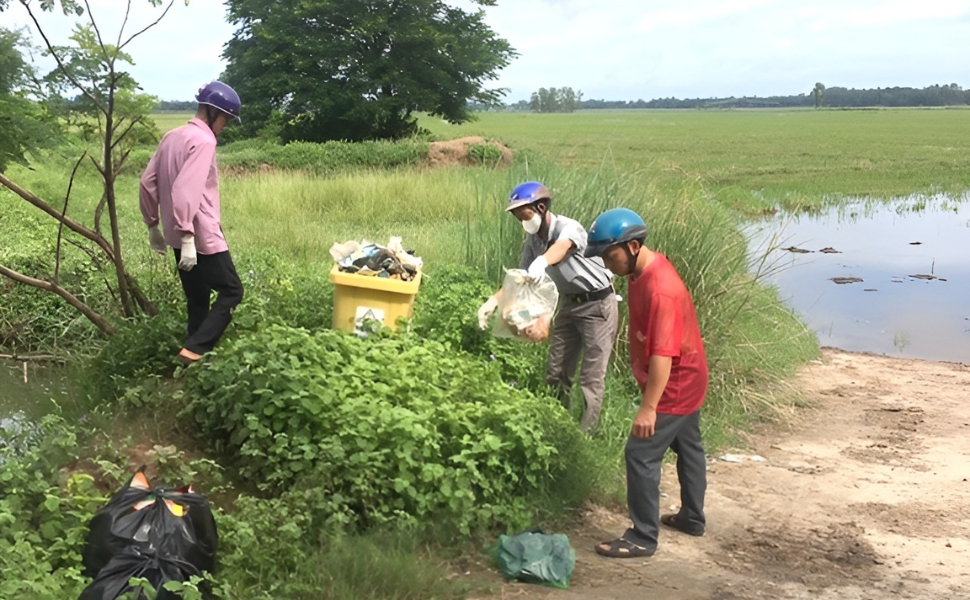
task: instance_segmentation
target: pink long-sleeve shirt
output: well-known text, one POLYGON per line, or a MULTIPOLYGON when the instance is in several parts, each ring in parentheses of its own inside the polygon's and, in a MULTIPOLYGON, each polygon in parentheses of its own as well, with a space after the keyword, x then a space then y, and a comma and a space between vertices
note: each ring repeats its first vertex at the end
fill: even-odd
POLYGON ((161 221, 166 243, 173 248, 181 248, 182 234, 194 234, 196 248, 199 254, 213 254, 229 250, 221 227, 220 204, 216 158, 216 137, 204 121, 194 118, 185 125, 170 131, 164 135, 140 180, 140 208, 145 222, 150 228, 161 221))

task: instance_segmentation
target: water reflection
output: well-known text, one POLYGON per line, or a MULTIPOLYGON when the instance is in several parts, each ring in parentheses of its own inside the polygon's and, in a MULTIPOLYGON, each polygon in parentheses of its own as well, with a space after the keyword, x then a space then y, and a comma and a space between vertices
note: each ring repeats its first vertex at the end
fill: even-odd
POLYGON ((782 297, 818 335, 822 345, 892 355, 970 363, 970 207, 965 198, 956 199, 936 195, 888 205, 860 201, 816 215, 779 215, 749 231, 752 251, 757 255, 774 245, 766 260, 773 270, 766 279, 778 286, 782 297), (835 283, 841 277, 846 283, 835 283))
POLYGON ((65 367, 49 363, 28 362, 25 367, 21 361, 0 360, 0 419, 9 419, 13 415, 19 415, 29 420, 35 420, 46 414, 60 410, 73 402, 72 386, 65 367))

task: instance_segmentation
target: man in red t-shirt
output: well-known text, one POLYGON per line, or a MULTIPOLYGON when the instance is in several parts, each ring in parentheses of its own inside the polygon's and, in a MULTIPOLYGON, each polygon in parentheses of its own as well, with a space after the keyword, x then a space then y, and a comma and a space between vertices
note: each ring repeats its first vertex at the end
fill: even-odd
POLYGON ((650 250, 644 245, 647 229, 642 219, 632 211, 620 208, 607 211, 596 219, 588 233, 587 256, 602 256, 605 264, 616 276, 630 276, 628 291, 630 316, 629 333, 630 360, 633 374, 642 393, 641 404, 633 423, 625 452, 628 504, 633 526, 619 538, 596 546, 597 553, 610 557, 645 557, 655 553, 661 523, 691 535, 703 535, 706 523, 703 508, 706 485, 706 460, 701 441, 698 413, 707 392, 708 371, 705 353, 691 296, 674 267, 664 255, 650 250), (661 463, 668 447, 677 454, 677 471, 681 489, 681 506, 678 513, 659 516, 661 463))

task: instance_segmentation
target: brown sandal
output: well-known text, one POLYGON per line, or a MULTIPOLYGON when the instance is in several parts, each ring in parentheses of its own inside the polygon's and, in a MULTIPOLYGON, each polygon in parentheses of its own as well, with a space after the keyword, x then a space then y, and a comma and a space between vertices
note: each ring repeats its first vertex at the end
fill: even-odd
POLYGON ((655 553, 655 549, 650 549, 633 543, 628 540, 621 538, 611 541, 603 542, 595 547, 595 551, 600 555, 612 558, 624 558, 647 557, 651 556, 655 553))
POLYGON ((660 520, 662 524, 692 536, 703 536, 705 528, 703 525, 692 523, 681 520, 678 514, 669 514, 661 516, 660 520))

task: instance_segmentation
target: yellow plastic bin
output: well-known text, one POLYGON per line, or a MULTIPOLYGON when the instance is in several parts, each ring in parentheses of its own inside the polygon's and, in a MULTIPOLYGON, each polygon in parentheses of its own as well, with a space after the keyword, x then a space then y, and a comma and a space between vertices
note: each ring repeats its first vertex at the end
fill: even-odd
POLYGON ((362 323, 366 320, 373 319, 392 329, 396 329, 398 317, 411 317, 415 297, 419 289, 421 278, 420 270, 412 281, 403 281, 341 272, 338 265, 334 265, 330 273, 330 278, 334 285, 334 301, 332 325, 334 329, 363 334, 362 323))

